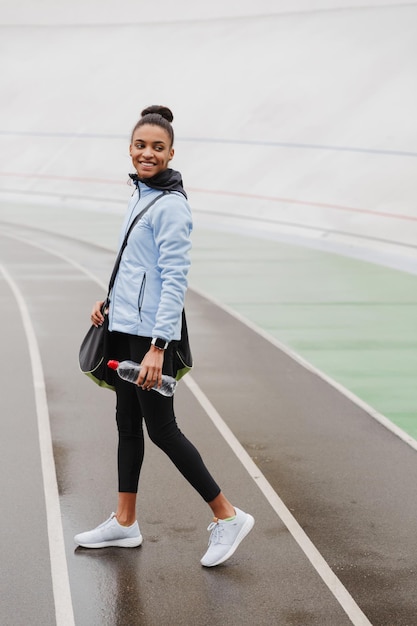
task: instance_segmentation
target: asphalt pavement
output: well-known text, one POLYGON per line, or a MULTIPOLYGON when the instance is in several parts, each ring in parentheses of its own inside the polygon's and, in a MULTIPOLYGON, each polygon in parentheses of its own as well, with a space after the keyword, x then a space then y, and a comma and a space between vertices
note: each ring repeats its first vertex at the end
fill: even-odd
POLYGON ((2 489, 13 516, 13 528, 4 522, 2 548, 2 598, 0 620, 4 624, 150 625, 209 624, 214 620, 232 624, 282 624, 342 626, 349 623, 400 626, 415 623, 415 523, 417 508, 414 483, 417 463, 415 451, 326 382, 207 299, 190 291, 186 299, 196 365, 192 375, 198 394, 185 381, 177 391, 178 424, 194 442, 230 500, 255 516, 257 525, 230 561, 218 568, 206 571, 199 563, 208 537, 209 510, 161 453, 148 443, 140 486, 138 516, 145 543, 139 549, 89 551, 74 547, 73 535, 104 520, 114 508, 116 495, 114 399, 112 392, 97 388, 77 370, 77 352, 92 302, 100 296, 114 258, 114 252, 66 237, 10 225, 3 227, 0 244, 2 265, 3 345, 1 405, 7 437, 2 438, 2 489), (52 542, 54 528, 47 530, 51 504, 45 485, 39 415, 28 352, 22 322, 22 305, 26 306, 43 366, 66 560, 52 566, 60 547, 52 542), (330 586, 326 569, 286 516, 278 515, 273 494, 277 494, 335 577, 330 586), (201 400, 207 397, 239 445, 232 450, 227 434, 223 437, 201 400), (244 453, 255 463, 260 475, 250 475, 244 453), (263 479, 272 488, 269 494, 259 488, 263 479), (69 591, 73 615, 65 602, 69 591), (64 589, 66 567, 70 589, 64 589))

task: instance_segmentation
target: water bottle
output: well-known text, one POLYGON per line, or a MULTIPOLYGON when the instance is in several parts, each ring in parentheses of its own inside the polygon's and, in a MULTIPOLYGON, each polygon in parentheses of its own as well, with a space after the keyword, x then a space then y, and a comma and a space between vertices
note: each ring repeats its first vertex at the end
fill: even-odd
MULTIPOLYGON (((128 360, 120 362, 116 360, 109 360, 107 364, 111 369, 116 370, 119 376, 123 379, 136 384, 141 368, 141 367, 138 363, 128 360)), ((166 374, 162 374, 162 385, 158 388, 156 384, 152 389, 165 396, 171 396, 174 394, 177 382, 174 378, 166 374)))

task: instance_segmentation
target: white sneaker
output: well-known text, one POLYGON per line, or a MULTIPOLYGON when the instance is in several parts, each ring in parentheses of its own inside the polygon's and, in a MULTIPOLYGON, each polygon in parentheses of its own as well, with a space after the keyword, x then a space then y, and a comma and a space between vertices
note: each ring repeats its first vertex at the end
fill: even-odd
POLYGON ((96 528, 92 530, 78 534, 73 538, 77 545, 87 548, 101 548, 110 546, 125 547, 136 547, 142 544, 143 539, 137 521, 134 522, 131 526, 125 527, 119 524, 114 513, 108 519, 96 528))
POLYGON ((207 528, 211 533, 209 540, 209 546, 207 551, 201 560, 202 565, 208 567, 212 567, 220 564, 227 560, 235 551, 241 542, 254 526, 255 518, 235 507, 236 515, 232 520, 226 521, 218 519, 212 522, 207 528))

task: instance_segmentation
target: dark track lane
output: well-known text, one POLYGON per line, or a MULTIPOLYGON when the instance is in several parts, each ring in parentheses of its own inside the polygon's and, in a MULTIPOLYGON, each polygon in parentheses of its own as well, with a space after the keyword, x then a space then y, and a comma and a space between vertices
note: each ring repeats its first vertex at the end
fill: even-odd
POLYGON ((188 301, 195 356, 199 366, 194 375, 196 382, 209 393, 210 399, 343 583, 373 624, 396 626, 414 624, 416 615, 415 578, 417 567, 417 499, 415 485, 417 473, 417 453, 315 373, 310 372, 274 346, 208 300, 191 292, 188 301), (221 353, 221 375, 214 367, 221 353))
MULTIPOLYGON (((44 491, 43 487, 37 418, 29 352, 21 317, 16 299, 2 272, 0 272, 1 342, 0 373, 1 386, 0 401, 1 428, 0 447, 0 488, 2 507, 0 531, 0 587, 1 591, 0 610, 0 624, 9 626, 51 626, 56 622, 53 597, 44 491)), ((10 263, 14 243, 0 236, 0 264, 10 263)))

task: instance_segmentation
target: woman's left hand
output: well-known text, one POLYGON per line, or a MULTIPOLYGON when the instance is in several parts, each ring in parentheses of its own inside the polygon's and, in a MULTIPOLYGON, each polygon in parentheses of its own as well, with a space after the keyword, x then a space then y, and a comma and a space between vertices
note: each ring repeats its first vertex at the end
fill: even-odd
POLYGON ((162 383, 162 369, 164 357, 164 351, 151 346, 149 350, 145 355, 141 363, 141 370, 138 378, 136 384, 146 390, 151 390, 156 384, 159 388, 162 383))

